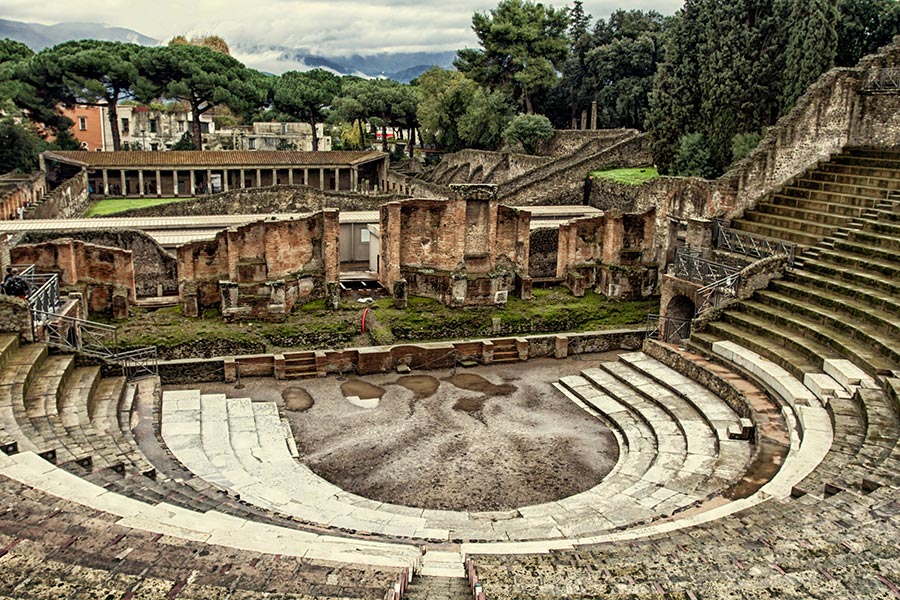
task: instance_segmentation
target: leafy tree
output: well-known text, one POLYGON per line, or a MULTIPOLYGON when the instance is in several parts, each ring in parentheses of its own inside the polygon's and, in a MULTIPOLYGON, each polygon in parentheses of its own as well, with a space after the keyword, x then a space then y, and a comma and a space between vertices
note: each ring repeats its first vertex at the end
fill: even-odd
POLYGON ((607 21, 598 21, 594 35, 595 47, 586 54, 583 84, 585 94, 599 103, 598 125, 603 128, 625 127, 642 129, 644 125, 649 107, 649 96, 659 63, 664 59, 664 36, 666 21, 658 12, 616 10, 607 21))
POLYGON ((134 89, 138 82, 137 56, 143 49, 136 45, 116 42, 92 40, 84 40, 63 43, 50 50, 50 56, 58 62, 61 71, 62 81, 68 92, 68 97, 81 103, 106 106, 114 150, 119 151, 121 147, 117 108, 120 101, 133 98, 135 94, 134 89))
POLYGON ((218 105, 225 105, 235 112, 241 112, 259 106, 266 100, 269 90, 269 81, 262 74, 246 67, 234 58, 202 46, 182 45, 171 45, 162 47, 148 48, 142 55, 141 67, 151 85, 143 91, 144 97, 164 97, 186 102, 190 107, 192 118, 192 136, 198 148, 202 150, 202 138, 200 128, 200 116, 218 105))
POLYGON ((353 146, 363 149, 367 146, 364 125, 368 117, 367 109, 359 99, 351 94, 353 87, 357 85, 360 80, 354 79, 343 81, 343 92, 341 96, 336 98, 332 110, 331 117, 336 121, 354 124, 357 130, 350 137, 342 136, 348 147, 353 146))
POLYGON ((707 178, 712 176, 714 172, 710 163, 711 159, 710 153, 706 139, 702 133, 689 133, 681 137, 674 161, 673 170, 675 174, 680 176, 701 177, 707 178))
POLYGON ((836 55, 837 38, 836 23, 838 15, 834 0, 807 0, 792 3, 788 24, 790 34, 785 55, 785 80, 781 95, 781 104, 782 112, 787 112, 796 101, 817 78, 833 66, 836 55))
POLYGON ((341 79, 331 73, 320 69, 305 72, 291 71, 283 74, 274 85, 274 103, 278 110, 302 121, 308 122, 312 128, 312 151, 318 151, 319 143, 317 132, 317 123, 323 122, 326 117, 326 110, 333 102, 335 98, 341 91, 341 79))
POLYGON ((18 123, 9 117, 0 120, 0 173, 6 173, 11 171, 30 172, 36 169, 38 164, 38 150, 40 142, 40 138, 29 124, 18 123))
POLYGON ((733 137, 731 146, 732 150, 732 164, 741 160, 757 147, 762 138, 761 132, 752 132, 737 134, 733 137))
POLYGON ((652 136, 652 150, 660 173, 667 174, 672 172, 674 158, 682 135, 687 131, 696 129, 698 125, 701 94, 698 84, 700 69, 700 45, 702 37, 702 0, 687 0, 674 20, 668 36, 664 61, 659 67, 649 99, 649 109, 647 127, 652 136))
POLYGON ((223 38, 213 35, 188 38, 182 34, 174 37, 169 41, 168 45, 190 45, 206 47, 226 55, 230 55, 230 48, 223 38))
POLYGON ((485 13, 476 12, 472 19, 473 27, 482 49, 459 49, 454 64, 459 71, 492 90, 501 90, 522 102, 526 113, 534 113, 533 98, 537 93, 554 87, 558 84, 557 74, 562 68, 568 53, 566 30, 569 24, 566 11, 526 0, 500 0, 497 8, 485 13))
POLYGON ((178 141, 172 146, 172 150, 177 151, 184 151, 197 150, 196 146, 193 141, 193 137, 190 131, 186 131, 178 141))
POLYGON ((853 66, 864 56, 891 42, 894 36, 900 35, 900 4, 895 0, 837 0, 837 7, 839 17, 836 24, 837 43, 836 47, 835 64, 839 66, 853 66))
POLYGON ((552 124, 547 117, 542 115, 519 115, 512 119, 504 132, 504 137, 507 143, 519 143, 527 154, 535 154, 540 143, 549 140, 554 132, 552 124))
POLYGON ((21 84, 18 80, 16 74, 17 68, 28 61, 34 54, 25 44, 8 39, 0 40, 0 110, 8 114, 16 110, 15 102, 20 92, 21 84))
POLYGON ((417 111, 418 120, 422 127, 422 133, 425 142, 452 152, 462 149, 465 145, 459 130, 460 121, 467 112, 473 97, 480 87, 460 72, 434 68, 419 76, 417 84, 421 97, 417 111))
POLYGON ((579 107, 590 101, 584 86, 584 81, 587 69, 585 64, 588 51, 594 46, 594 40, 589 30, 591 15, 584 13, 582 0, 575 0, 573 7, 569 12, 569 25, 567 33, 569 46, 569 53, 562 69, 562 79, 560 83, 561 92, 565 97, 570 108, 570 119, 576 119, 579 107))
POLYGON ((499 92, 493 92, 483 89, 477 89, 473 95, 465 113, 457 120, 457 128, 460 139, 464 142, 466 147, 494 150, 502 144, 504 132, 513 117, 514 113, 507 96, 499 92))

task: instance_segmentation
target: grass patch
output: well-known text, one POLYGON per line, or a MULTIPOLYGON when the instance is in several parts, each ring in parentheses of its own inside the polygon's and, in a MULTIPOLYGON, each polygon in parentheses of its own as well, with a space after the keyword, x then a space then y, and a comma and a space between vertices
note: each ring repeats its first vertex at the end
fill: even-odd
POLYGON ((640 168, 630 168, 616 169, 604 171, 595 171, 591 173, 595 178, 609 179, 616 182, 628 185, 639 185, 649 180, 659 176, 656 167, 644 167, 640 168))
POLYGON ((85 213, 85 217, 95 217, 115 214, 134 209, 151 207, 166 204, 185 201, 194 199, 187 197, 181 197, 177 198, 138 198, 106 199, 94 201, 85 213))
POLYGON ((353 301, 343 301, 338 311, 326 310, 324 300, 316 300, 297 307, 284 323, 270 323, 261 321, 225 322, 217 310, 204 311, 202 318, 184 318, 180 306, 150 311, 134 308, 127 320, 117 322, 119 341, 123 348, 157 345, 163 359, 279 352, 285 351, 379 345, 458 339, 642 327, 647 315, 658 310, 658 298, 632 301, 612 300, 589 291, 581 298, 575 298, 566 288, 534 289, 534 300, 525 301, 512 297, 504 309, 486 308, 451 309, 434 300, 410 296, 406 310, 394 309, 392 298, 383 298, 371 305, 366 336, 360 334, 360 320, 365 307, 353 301), (495 319, 500 331, 495 333, 495 319))

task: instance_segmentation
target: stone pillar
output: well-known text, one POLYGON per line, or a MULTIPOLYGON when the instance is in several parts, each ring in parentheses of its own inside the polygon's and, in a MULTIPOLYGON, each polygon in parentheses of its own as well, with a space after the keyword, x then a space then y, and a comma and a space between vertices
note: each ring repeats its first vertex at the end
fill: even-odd
POLYGON ((273 186, 277 185, 277 169, 272 168, 272 186, 273 186))
POLYGON ((624 238, 624 219, 621 211, 608 211, 605 216, 602 253, 602 262, 606 265, 616 265, 621 264, 621 252, 623 248, 624 238))
POLYGON ((493 342, 488 340, 482 341, 482 363, 486 365, 493 363, 495 346, 493 342))
POLYGON ((240 186, 239 184, 240 189, 245 189, 246 185, 245 184, 245 171, 244 169, 240 169, 240 186))
POLYGON ((407 284, 406 280, 401 278, 394 282, 392 290, 393 294, 393 305, 395 309, 403 309, 407 308, 408 302, 407 284))
POLYGON ((571 123, 571 129, 573 130, 577 130, 578 128, 578 121, 576 116, 572 116, 571 123))
POLYGON ((350 172, 351 184, 351 192, 358 192, 358 167, 352 167, 350 172))
POLYGON ((383 286, 388 289, 393 289, 393 283, 401 278, 401 267, 400 262, 401 256, 399 243, 402 230, 401 217, 401 202, 391 202, 382 206, 381 219, 381 273, 380 280, 383 286))
POLYGON ((325 187, 324 176, 325 171, 324 168, 320 168, 319 171, 319 178, 320 190, 325 191, 325 187))
POLYGON ((568 350, 569 340, 567 336, 556 336, 555 341, 554 354, 555 358, 560 359, 566 358, 568 355, 568 350))
POLYGON ((325 274, 326 281, 339 281, 340 277, 340 228, 339 211, 333 208, 331 209, 325 209, 322 214, 323 220, 323 246, 322 250, 325 274))
POLYGON ((289 167, 288 172, 288 185, 293 186, 294 184, 294 169, 289 167))
POLYGON ((161 187, 162 182, 161 177, 161 172, 158 168, 155 173, 156 185, 156 197, 162 197, 161 191, 161 187))
POLYGON ((303 171, 303 185, 308 187, 309 183, 309 172, 308 168, 304 168, 303 171))
POLYGON ((173 183, 173 194, 175 197, 179 196, 180 191, 179 190, 179 184, 178 173, 177 169, 172 171, 173 183))
POLYGON ((256 169, 256 187, 258 188, 262 187, 261 173, 261 169, 256 169))
POLYGON ((334 191, 339 191, 340 189, 340 170, 339 168, 335 168, 334 173, 335 171, 335 176, 334 191))
POLYGON ((206 180, 205 189, 207 194, 212 193, 212 170, 207 168, 206 175, 206 180))
POLYGON ((107 196, 110 194, 109 189, 109 185, 108 170, 104 168, 102 172, 103 184, 103 194, 107 196))
POLYGON ((145 189, 144 170, 141 168, 138 172, 138 176, 139 196, 144 198, 145 194, 145 189))
POLYGON ((127 195, 126 171, 123 168, 120 172, 120 176, 121 186, 120 195, 127 195))
POLYGON ((227 192, 230 191, 229 180, 229 172, 227 169, 223 169, 223 191, 227 192))
POLYGON ((190 191, 189 196, 195 196, 197 191, 196 182, 195 170, 191 168, 190 172, 190 191))
POLYGON ((583 130, 587 129, 588 121, 588 114, 587 110, 582 110, 581 117, 581 129, 583 130))
POLYGON ((596 131, 598 122, 598 104, 596 100, 593 100, 591 107, 591 129, 596 131))

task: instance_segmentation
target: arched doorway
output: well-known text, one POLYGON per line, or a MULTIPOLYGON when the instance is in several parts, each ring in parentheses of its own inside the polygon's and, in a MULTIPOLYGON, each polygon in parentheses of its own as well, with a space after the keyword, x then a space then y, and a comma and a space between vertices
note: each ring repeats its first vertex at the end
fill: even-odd
POLYGON ((665 313, 665 320, 661 324, 660 339, 669 343, 677 344, 688 338, 690 335, 691 322, 695 315, 696 311, 695 303, 688 297, 684 295, 679 295, 672 298, 667 305, 665 313))

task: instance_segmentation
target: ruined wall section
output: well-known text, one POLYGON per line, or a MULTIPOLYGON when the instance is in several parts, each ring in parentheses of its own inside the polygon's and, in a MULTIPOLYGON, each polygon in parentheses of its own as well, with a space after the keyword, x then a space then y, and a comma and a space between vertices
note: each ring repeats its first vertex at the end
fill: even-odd
POLYGON ((653 163, 649 135, 631 136, 612 146, 593 153, 586 150, 559 159, 498 186, 497 196, 504 204, 517 206, 582 204, 583 200, 583 190, 584 180, 589 171, 607 169, 645 166, 653 163))
MULTIPOLYGON (((518 282, 527 277, 530 213, 501 206, 493 199, 467 190, 460 193, 473 196, 467 199, 439 200, 408 200, 384 205, 381 212, 382 245, 381 250, 381 282, 389 290, 393 290, 395 283, 404 281, 409 294, 433 298, 452 306, 492 305, 506 301, 496 293, 514 290, 518 282)), ((489 188, 493 186, 470 186, 489 188)))
POLYGON ((134 262, 132 252, 118 248, 97 245, 71 239, 59 239, 53 241, 36 244, 19 245, 11 250, 11 258, 15 264, 34 264, 38 273, 58 273, 61 287, 83 293, 88 314, 103 314, 117 318, 127 317, 129 304, 136 299, 134 262))
POLYGON ((153 238, 142 231, 109 229, 111 230, 69 231, 52 231, 28 232, 21 237, 20 244, 39 244, 62 238, 69 238, 90 244, 127 250, 132 253, 135 272, 135 291, 137 298, 178 295, 178 284, 176 259, 159 245, 153 238))
POLYGON ((44 195, 42 200, 27 211, 26 218, 31 219, 61 219, 72 218, 80 216, 88 205, 89 193, 88 177, 86 171, 82 171, 73 177, 63 182, 57 187, 44 195))
POLYGON ((542 156, 558 157, 567 156, 583 151, 587 144, 592 152, 598 152, 617 144, 625 139, 636 136, 641 132, 633 129, 571 130, 556 130, 550 140, 539 146, 538 154, 542 156))
POLYGON ((324 297, 328 284, 339 280, 339 250, 340 228, 337 210, 325 210, 309 216, 290 220, 261 221, 220 232, 213 241, 201 241, 181 246, 178 250, 178 271, 181 298, 186 316, 197 316, 205 309, 220 304, 225 319, 259 318, 269 320, 283 320, 291 311, 296 303, 324 297))

